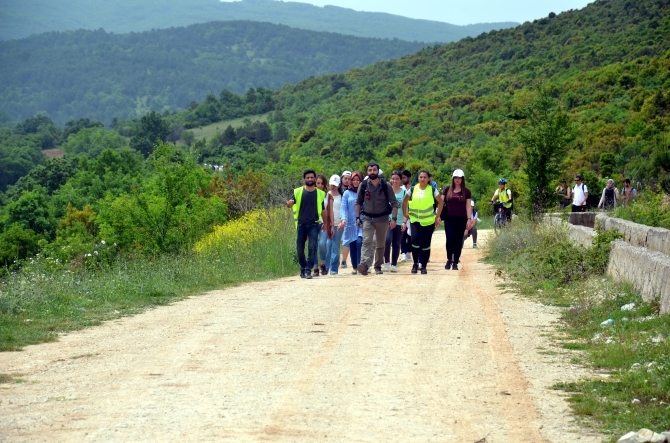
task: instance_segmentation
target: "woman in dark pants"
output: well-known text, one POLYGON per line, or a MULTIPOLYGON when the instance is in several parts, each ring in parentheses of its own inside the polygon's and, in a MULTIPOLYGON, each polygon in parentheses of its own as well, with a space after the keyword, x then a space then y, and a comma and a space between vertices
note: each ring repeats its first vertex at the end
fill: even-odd
MULTIPOLYGON (((386 235, 384 257, 385 262, 383 271, 397 272, 397 264, 401 249, 400 248, 401 240, 406 227, 405 223, 398 223, 394 229, 389 228, 386 235)), ((391 184, 400 209, 402 206, 406 192, 405 188, 401 186, 401 172, 397 171, 394 171, 391 176, 391 184)))
POLYGON ((443 195, 444 203, 441 217, 445 222, 447 261, 444 269, 448 269, 458 270, 458 264, 460 260, 463 244, 463 238, 473 226, 471 199, 471 191, 466 187, 464 174, 462 170, 458 169, 452 175, 452 183, 443 190, 443 195))

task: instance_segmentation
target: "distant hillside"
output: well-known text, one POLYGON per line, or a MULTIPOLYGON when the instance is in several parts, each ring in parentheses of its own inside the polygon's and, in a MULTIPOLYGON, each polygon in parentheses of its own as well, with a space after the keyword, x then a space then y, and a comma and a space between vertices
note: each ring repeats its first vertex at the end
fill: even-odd
POLYGON ((424 47, 424 43, 354 37, 337 34, 296 29, 274 23, 238 22, 215 22, 147 32, 116 35, 102 31, 78 31, 45 33, 25 39, 0 42, 0 110, 16 120, 25 118, 39 112, 46 112, 58 124, 84 116, 108 123, 115 117, 127 120, 150 110, 164 111, 187 107, 192 100, 201 100, 211 93, 218 93, 223 89, 244 94, 250 87, 277 88, 313 76, 339 72, 412 53, 424 47))
POLYGON ((214 20, 246 20, 270 22, 305 29, 339 33, 364 37, 393 38, 410 41, 435 42, 450 42, 491 30, 513 27, 516 23, 489 23, 459 26, 441 22, 413 19, 389 14, 362 12, 333 6, 319 7, 303 3, 268 0, 247 0, 232 2, 222 2, 216 0, 66 0, 0 0, 0 40, 17 39, 44 32, 83 29, 95 30, 102 28, 109 32, 121 33, 144 31, 208 22, 214 20))

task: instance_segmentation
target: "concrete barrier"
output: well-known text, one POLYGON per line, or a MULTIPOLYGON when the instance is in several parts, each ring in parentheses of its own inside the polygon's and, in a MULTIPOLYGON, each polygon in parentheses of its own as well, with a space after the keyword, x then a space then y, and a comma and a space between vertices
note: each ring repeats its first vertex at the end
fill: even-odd
POLYGON ((593 239, 597 236, 595 229, 583 226, 579 226, 568 224, 568 237, 575 243, 580 245, 584 247, 591 247, 593 244, 593 239))
POLYGON ((646 248, 652 251, 656 251, 670 256, 670 230, 659 228, 655 228, 625 220, 611 217, 604 214, 598 214, 596 218, 596 222, 603 230, 616 229, 624 235, 624 240, 628 243, 634 246, 646 248))
POLYGON ((569 223, 573 225, 586 226, 584 227, 594 228, 595 226, 597 213, 593 212, 586 212, 582 213, 569 213, 569 223))
POLYGON ((613 243, 608 265, 607 273, 616 281, 631 283, 635 289, 639 291, 645 301, 659 300, 660 305, 660 314, 670 314, 670 256, 656 251, 650 251, 645 248, 634 246, 627 242, 618 240, 613 243))

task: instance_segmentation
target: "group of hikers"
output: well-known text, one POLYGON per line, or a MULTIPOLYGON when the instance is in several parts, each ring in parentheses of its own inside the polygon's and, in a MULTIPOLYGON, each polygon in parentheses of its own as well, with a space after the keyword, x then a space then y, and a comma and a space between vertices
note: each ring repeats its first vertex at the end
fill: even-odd
MULTIPOLYGON (((393 171, 388 182, 376 162, 367 164, 365 177, 361 171, 345 171, 341 175, 333 175, 328 179, 312 170, 303 171, 304 186, 295 189, 287 204, 293 211, 297 232, 297 256, 301 271, 300 277, 309 279, 321 275, 338 275, 340 268, 346 268, 347 257, 351 258, 352 274, 368 275, 372 270, 379 275, 385 271, 397 272, 398 260, 412 260, 411 274, 427 274, 427 264, 430 258, 432 237, 436 227, 445 222, 447 261, 444 269, 458 270, 464 241, 469 236, 473 236, 473 248, 477 247, 477 214, 471 192, 467 187, 464 172, 458 169, 453 172, 451 183, 440 192, 428 169, 419 171, 413 181, 410 170, 393 171), (344 249, 340 262, 340 248, 344 249), (305 257, 305 244, 309 252, 305 257)), ((507 192, 505 179, 500 179, 502 183, 493 198, 511 209, 511 192, 507 192)))
MULTIPOLYGON (((559 186, 555 189, 554 193, 562 197, 560 204, 561 208, 572 207, 572 212, 585 212, 587 208, 587 202, 589 194, 587 185, 583 183, 583 179, 581 175, 575 175, 575 184, 572 188, 568 188, 566 180, 561 180, 559 186)), ((608 179, 605 187, 603 188, 601 197, 597 209, 610 210, 614 209, 619 205, 627 205, 631 200, 637 196, 637 190, 631 186, 631 180, 627 177, 623 182, 623 186, 621 192, 615 187, 613 179, 608 179)))

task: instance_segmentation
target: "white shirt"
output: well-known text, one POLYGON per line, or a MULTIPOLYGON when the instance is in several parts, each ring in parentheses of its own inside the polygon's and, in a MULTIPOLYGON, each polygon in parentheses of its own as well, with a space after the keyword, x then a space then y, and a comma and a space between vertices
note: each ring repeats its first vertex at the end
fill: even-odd
POLYGON ((573 200, 572 201, 574 206, 581 206, 583 201, 585 200, 585 193, 588 193, 588 189, 586 185, 582 183, 582 184, 578 185, 574 185, 572 191, 573 200))
POLYGON ((334 194, 330 194, 333 195, 333 215, 334 225, 337 226, 341 221, 340 212, 342 200, 342 196, 337 192, 334 194))

